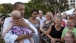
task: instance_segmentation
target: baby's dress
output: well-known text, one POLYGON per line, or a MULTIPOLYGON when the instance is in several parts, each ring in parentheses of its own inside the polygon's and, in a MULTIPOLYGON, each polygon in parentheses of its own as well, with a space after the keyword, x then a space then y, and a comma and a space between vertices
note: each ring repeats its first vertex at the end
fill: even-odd
POLYGON ((15 34, 19 36, 23 34, 28 35, 26 34, 31 34, 33 32, 30 30, 26 28, 28 27, 23 28, 19 26, 15 26, 17 25, 13 26, 11 30, 13 34, 15 34))

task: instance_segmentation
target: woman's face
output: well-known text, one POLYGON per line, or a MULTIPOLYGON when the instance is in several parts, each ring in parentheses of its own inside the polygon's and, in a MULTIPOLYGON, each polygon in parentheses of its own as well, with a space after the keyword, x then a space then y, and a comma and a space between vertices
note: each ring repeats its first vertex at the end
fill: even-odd
POLYGON ((51 19, 51 14, 50 13, 46 13, 46 19, 51 19))
POLYGON ((55 25, 61 25, 61 20, 59 18, 55 18, 55 25))
POLYGON ((38 15, 38 14, 35 10, 32 14, 32 17, 36 18, 38 15))
POLYGON ((64 37, 65 42, 72 42, 73 40, 73 39, 69 33, 66 33, 64 37))

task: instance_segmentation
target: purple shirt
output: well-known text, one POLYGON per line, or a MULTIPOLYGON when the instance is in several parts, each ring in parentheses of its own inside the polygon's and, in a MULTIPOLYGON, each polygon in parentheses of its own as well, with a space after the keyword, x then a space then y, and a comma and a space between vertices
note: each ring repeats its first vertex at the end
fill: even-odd
MULTIPOLYGON (((13 26, 11 30, 13 34, 15 34, 19 36, 23 34, 28 35, 26 34, 31 34, 32 31, 26 28, 23 28, 19 26, 13 26)), ((13 24, 13 21, 9 21, 12 22, 13 24)))

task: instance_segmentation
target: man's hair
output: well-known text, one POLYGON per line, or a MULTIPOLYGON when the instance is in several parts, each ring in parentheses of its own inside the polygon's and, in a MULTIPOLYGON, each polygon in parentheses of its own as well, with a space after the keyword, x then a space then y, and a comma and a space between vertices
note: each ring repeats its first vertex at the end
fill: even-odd
POLYGON ((19 5, 20 4, 24 5, 25 4, 21 2, 18 2, 14 3, 14 4, 13 8, 17 8, 19 5))
POLYGON ((69 15, 68 20, 70 20, 74 22, 75 22, 75 17, 74 16, 70 16, 69 15))

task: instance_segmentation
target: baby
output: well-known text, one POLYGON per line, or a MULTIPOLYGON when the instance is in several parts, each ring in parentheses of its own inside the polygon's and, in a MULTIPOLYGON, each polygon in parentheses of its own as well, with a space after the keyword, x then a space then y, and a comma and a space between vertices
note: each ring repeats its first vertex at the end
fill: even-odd
MULTIPOLYGON (((21 15, 19 11, 15 10, 16 11, 12 11, 11 15, 11 19, 12 18, 8 27, 7 26, 7 30, 5 30, 5 32, 1 35, 4 37, 6 33, 10 31, 10 29, 12 33, 18 35, 19 36, 25 34, 25 35, 33 33, 32 32, 32 31, 28 29, 27 30, 28 24, 26 22, 26 27, 25 28, 19 27, 21 26, 14 25, 14 21, 12 20, 18 20, 16 19, 22 20, 21 15)), ((31 38, 27 38, 29 39, 31 43, 34 43, 34 41, 32 37, 29 37, 31 38)), ((20 43, 24 43, 24 39, 20 41, 18 42, 20 43)))

